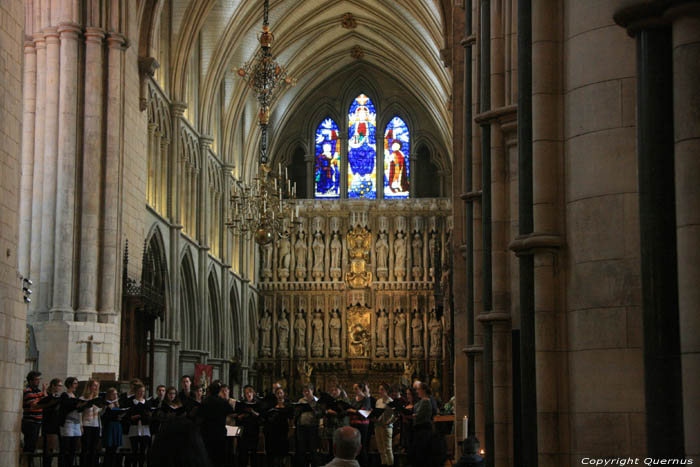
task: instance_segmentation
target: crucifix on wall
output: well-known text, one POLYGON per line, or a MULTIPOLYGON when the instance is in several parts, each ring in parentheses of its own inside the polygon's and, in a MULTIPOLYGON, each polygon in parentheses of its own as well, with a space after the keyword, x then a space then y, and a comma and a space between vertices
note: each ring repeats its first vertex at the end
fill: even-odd
POLYGON ((102 344, 103 342, 94 341, 94 337, 91 335, 85 340, 81 341, 77 341, 77 343, 82 344, 87 344, 87 364, 92 364, 93 362, 93 345, 102 344))

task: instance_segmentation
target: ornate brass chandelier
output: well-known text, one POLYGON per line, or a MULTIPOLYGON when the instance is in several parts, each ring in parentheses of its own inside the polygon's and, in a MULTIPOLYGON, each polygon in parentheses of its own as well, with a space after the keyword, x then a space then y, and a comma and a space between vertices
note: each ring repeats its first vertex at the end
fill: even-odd
POLYGON ((259 37, 260 47, 253 58, 243 67, 238 69, 238 75, 242 77, 254 92, 260 107, 258 115, 261 136, 258 174, 250 185, 238 180, 232 188, 229 219, 226 225, 236 234, 249 236, 252 232, 258 245, 266 245, 274 239, 275 234, 280 237, 288 237, 298 221, 298 207, 293 206, 296 195, 296 185, 291 183, 285 167, 284 174, 280 165, 276 174, 271 169, 267 152, 269 115, 272 102, 281 89, 288 85, 294 85, 294 80, 287 76, 286 70, 277 63, 270 52, 274 37, 269 27, 269 0, 264 0, 263 24, 262 31, 259 37))

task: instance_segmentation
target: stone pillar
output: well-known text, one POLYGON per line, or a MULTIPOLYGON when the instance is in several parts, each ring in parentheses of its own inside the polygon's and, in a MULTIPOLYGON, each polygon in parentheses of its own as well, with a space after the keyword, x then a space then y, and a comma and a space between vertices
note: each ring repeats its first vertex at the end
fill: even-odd
POLYGON ((32 226, 32 204, 34 168, 34 149, 37 84, 36 80, 37 70, 37 57, 35 45, 32 41, 25 41, 24 48, 23 97, 22 152, 20 198, 20 221, 18 255, 18 267, 20 274, 26 277, 30 277, 31 238, 32 226))
POLYGON ((700 425, 696 422, 700 417, 700 316, 698 312, 700 308, 700 213, 700 187, 698 183, 700 174, 700 95, 700 1, 668 12, 672 18, 673 74, 675 194, 678 276, 678 286, 683 415, 685 443, 685 455, 696 462, 700 462, 700 425))
MULTIPOLYGON (((36 100, 34 134, 34 164, 32 194, 32 219, 30 265, 30 274, 35 284, 39 283, 41 267, 41 242, 43 218, 44 157, 44 136, 46 81, 46 42, 43 33, 38 33, 33 36, 36 49, 36 100)), ((30 312, 39 311, 39 295, 37 293, 30 306, 30 312)))
POLYGON ((88 27, 85 34, 86 49, 85 54, 86 67, 85 74, 85 93, 83 143, 83 175, 82 179, 80 257, 79 305, 76 315, 76 321, 96 321, 99 253, 99 223, 101 215, 101 197, 102 177, 104 98, 104 46, 105 31, 99 28, 88 27))
POLYGON ((313 199, 315 194, 315 175, 314 171, 315 153, 306 154, 304 158, 306 170, 306 187, 297 187, 298 192, 297 193, 297 198, 308 198, 313 199), (305 193, 301 190, 306 189, 305 193))
POLYGON ((160 137, 159 152, 162 163, 160 195, 161 195, 160 212, 165 219, 169 219, 171 202, 170 199, 170 192, 169 188, 170 182, 170 176, 171 168, 169 162, 169 152, 168 148, 170 143, 169 137, 168 139, 167 134, 164 129, 163 136, 160 137))
POLYGON ((59 36, 56 28, 46 28, 44 34, 46 41, 46 64, 45 71, 46 81, 44 147, 44 170, 46 175, 43 186, 42 205, 41 262, 39 284, 39 310, 41 318, 48 318, 52 298, 54 266, 55 231, 56 195, 56 184, 59 106, 59 59, 60 53, 59 36))
MULTIPOLYGON (((418 157, 417 157, 414 149, 412 149, 408 159, 410 160, 408 165, 409 169, 409 198, 416 198, 416 173, 418 157)), ((383 190, 383 173, 381 178, 382 182, 382 192, 383 190)), ((379 167, 383 168, 383 164, 379 167)), ((442 180, 439 181, 442 183, 442 180)))
POLYGON ((199 232, 198 239, 201 246, 208 246, 209 228, 208 220, 209 218, 209 203, 210 197, 208 196, 209 190, 208 170, 209 158, 209 148, 213 141, 211 137, 205 136, 201 136, 199 140, 200 144, 200 167, 198 191, 199 198, 197 205, 197 211, 199 215, 199 232))
POLYGON ((103 219, 102 230, 101 265, 99 311, 98 320, 102 323, 113 323, 117 312, 120 308, 121 284, 121 189, 123 162, 122 151, 122 127, 124 118, 122 73, 124 57, 128 42, 124 36, 116 32, 111 32, 108 37, 107 73, 106 140, 103 219))
POLYGON ((75 242, 74 237, 76 193, 76 161, 78 153, 77 128, 78 96, 78 38, 81 31, 79 25, 72 23, 61 23, 58 27, 60 38, 60 65, 59 119, 56 209, 55 253, 53 262, 54 270, 53 302, 50 314, 56 319, 73 320, 74 316, 73 277, 73 267, 75 242))

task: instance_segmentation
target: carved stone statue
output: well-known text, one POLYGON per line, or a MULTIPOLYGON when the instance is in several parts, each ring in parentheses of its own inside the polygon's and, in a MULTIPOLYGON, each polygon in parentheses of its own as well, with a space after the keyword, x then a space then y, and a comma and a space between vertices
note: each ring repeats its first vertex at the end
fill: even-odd
POLYGON ((341 350, 341 340, 340 342, 341 328, 342 324, 339 316, 339 312, 335 310, 331 315, 329 322, 330 340, 330 354, 332 357, 336 356, 340 356, 341 350))
POLYGON ((261 332, 261 356, 270 356, 271 352, 271 340, 272 320, 269 311, 264 311, 264 312, 259 324, 259 328, 261 332))
POLYGON ((403 312, 399 311, 396 313, 396 317, 394 321, 394 350, 396 356, 405 356, 406 346, 405 338, 406 326, 406 318, 403 312))
POLYGON ((264 261, 263 266, 263 280, 267 281, 271 280, 272 276, 272 271, 273 265, 272 261, 273 249, 273 242, 269 242, 263 246, 263 257, 264 261))
POLYGON ((386 280, 388 276, 388 256, 389 246, 386 233, 382 231, 379 236, 375 245, 376 254, 377 258, 377 273, 380 279, 386 280))
POLYGON ((376 329, 377 335, 377 345, 376 354, 379 356, 388 356, 387 333, 389 324, 387 314, 385 310, 380 310, 377 319, 376 329))
POLYGON ((304 231, 300 231, 294 246, 295 260, 296 267, 295 268, 295 275, 298 281, 303 281, 306 275, 307 253, 308 248, 306 244, 306 240, 304 231))
POLYGON ((411 324, 412 332, 412 353, 415 355, 423 355, 423 321, 420 312, 416 311, 413 315, 411 324))
POLYGON ((307 326, 305 318, 303 313, 304 312, 300 311, 296 313, 294 325, 295 335, 295 354, 298 356, 306 356, 306 334, 307 326))
POLYGON ((313 336, 312 339, 312 355, 318 357, 323 356, 324 336, 324 325, 321 312, 315 312, 312 321, 313 336))
POLYGON ((422 264, 423 242, 422 236, 419 232, 415 232, 413 236, 412 245, 413 266, 412 270, 414 279, 415 281, 421 280, 423 275, 422 264))
POLYGON ((284 237, 279 240, 278 244, 279 266, 278 274, 280 279, 284 282, 288 276, 289 278, 289 271, 291 252, 291 245, 289 239, 284 237))
POLYGON ((397 237, 394 243, 394 271, 398 280, 402 280, 405 275, 406 261, 406 243, 405 234, 402 232, 398 232, 397 237))
POLYGON ((437 245, 437 232, 431 232, 428 242, 429 255, 428 262, 430 274, 432 276, 434 276, 435 266, 435 257, 437 245))
POLYGON ((413 236, 412 244, 413 266, 416 268, 422 268, 422 252, 423 242, 421 236, 419 232, 415 232, 413 236))
POLYGON ((430 336, 430 357, 439 357, 441 353, 441 329, 442 327, 439 321, 437 320, 436 313, 432 312, 431 311, 428 325, 430 336))
POLYGON ((316 280, 319 281, 323 278, 324 268, 324 253, 325 247, 322 236, 320 232, 316 232, 314 235, 314 239, 312 243, 313 255, 313 275, 316 280))
POLYGON ((283 311, 280 314, 279 320, 277 322, 278 346, 277 352, 278 356, 283 357, 288 357, 288 347, 290 327, 289 322, 287 318, 287 313, 283 311))
POLYGON ((340 269, 341 255, 342 244, 340 241, 338 233, 333 233, 332 239, 330 244, 331 260, 331 270, 336 269, 340 269))

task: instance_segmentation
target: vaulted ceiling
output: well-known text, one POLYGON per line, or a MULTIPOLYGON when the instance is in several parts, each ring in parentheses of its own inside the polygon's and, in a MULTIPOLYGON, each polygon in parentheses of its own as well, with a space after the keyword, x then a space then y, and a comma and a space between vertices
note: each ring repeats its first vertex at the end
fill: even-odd
MULTIPOLYGON (((297 85, 285 90, 273 105, 270 128, 283 126, 285 121, 313 90, 341 70, 364 63, 387 71, 429 110, 447 148, 451 135, 451 118, 448 107, 452 83, 450 72, 441 61, 440 52, 445 46, 445 6, 452 2, 445 0, 271 0, 270 26, 275 38, 272 50, 277 59, 297 81, 297 85), (351 13, 356 23, 355 27, 342 24, 345 13, 351 13)), ((257 37, 261 29, 263 0, 171 0, 171 58, 170 87, 173 100, 184 100, 188 60, 197 44, 197 38, 201 33, 198 122, 194 122, 203 134, 211 134, 216 98, 223 81, 224 94, 222 151, 228 154, 240 174, 254 170, 258 131, 256 123, 257 105, 250 91, 235 71, 252 58, 259 46, 257 37)))

